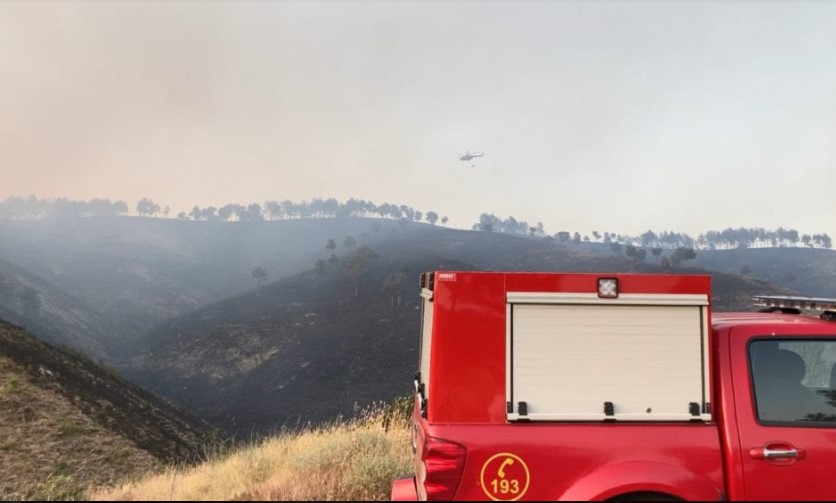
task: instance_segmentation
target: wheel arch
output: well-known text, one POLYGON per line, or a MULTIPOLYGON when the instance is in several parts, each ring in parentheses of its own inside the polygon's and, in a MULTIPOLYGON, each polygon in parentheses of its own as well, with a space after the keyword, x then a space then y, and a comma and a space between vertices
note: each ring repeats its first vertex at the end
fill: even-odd
POLYGON ((675 499, 686 500, 719 501, 723 499, 721 489, 699 475, 681 467, 658 462, 633 461, 605 466, 588 474, 573 484, 560 496, 559 500, 569 500, 602 501, 637 493, 665 495, 675 499))

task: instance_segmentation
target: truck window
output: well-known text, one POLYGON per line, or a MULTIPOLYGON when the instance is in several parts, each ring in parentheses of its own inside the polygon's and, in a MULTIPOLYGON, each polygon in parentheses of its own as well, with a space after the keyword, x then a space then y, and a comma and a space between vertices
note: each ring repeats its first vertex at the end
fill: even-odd
POLYGON ((754 340, 749 347, 750 370, 753 380, 757 414, 760 421, 766 423, 791 423, 795 426, 836 426, 836 340, 754 340))

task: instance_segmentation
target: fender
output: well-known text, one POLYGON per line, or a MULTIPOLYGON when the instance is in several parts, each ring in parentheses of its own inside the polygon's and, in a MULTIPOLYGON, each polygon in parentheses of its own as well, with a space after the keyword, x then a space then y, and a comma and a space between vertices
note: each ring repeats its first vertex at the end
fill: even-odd
POLYGON ((685 500, 718 501, 723 499, 721 489, 713 486, 709 481, 681 467, 658 462, 636 461, 608 465, 592 472, 575 483, 558 498, 564 501, 579 501, 604 500, 628 493, 641 492, 651 492, 664 493, 685 500))
POLYGON ((391 501, 418 501, 418 497, 414 477, 410 476, 397 479, 393 482, 391 493, 391 501))

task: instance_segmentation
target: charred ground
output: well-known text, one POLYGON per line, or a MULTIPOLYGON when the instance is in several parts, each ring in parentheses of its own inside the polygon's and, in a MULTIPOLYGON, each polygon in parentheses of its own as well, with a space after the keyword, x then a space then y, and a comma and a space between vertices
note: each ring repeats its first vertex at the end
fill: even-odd
MULTIPOLYGON (((420 311, 418 279, 421 272, 429 270, 512 270, 637 272, 660 273, 658 266, 635 264, 622 258, 580 253, 545 241, 477 233, 449 234, 447 240, 394 239, 373 248, 375 256, 357 284, 340 263, 324 265, 210 306, 155 327, 144 342, 148 349, 132 360, 127 375, 233 433, 268 432, 283 425, 330 420, 339 415, 350 416, 355 409, 376 401, 387 401, 410 391, 416 365, 420 311), (402 275, 404 282, 398 289, 391 286, 394 275, 402 275), (457 256, 473 257, 478 263, 455 260, 457 256)), ((714 276, 714 305, 722 310, 748 309, 752 294, 787 292, 756 280, 718 273, 714 276)), ((664 272, 710 274, 691 267, 664 272)))
POLYGON ((0 296, 0 315, 31 328, 42 338, 78 333, 74 346, 94 355, 85 343, 102 348, 110 362, 135 382, 172 399, 202 417, 244 437, 290 423, 328 420, 374 401, 390 399, 410 390, 418 340, 418 275, 425 270, 444 269, 583 272, 704 273, 713 275, 714 307, 720 310, 749 309, 751 294, 811 293, 806 287, 818 273, 815 285, 825 285, 836 276, 836 251, 800 249, 701 251, 683 267, 661 267, 670 250, 636 261, 602 243, 453 229, 403 220, 347 217, 343 218, 247 222, 223 222, 138 218, 114 218, 0 223, 0 275, 9 294, 0 296), (350 265, 363 246, 377 255, 358 271, 350 265), (19 292, 34 291, 40 299, 39 309, 26 309, 19 292), (74 318, 91 330, 64 330, 74 318), (266 278, 250 274, 258 266, 266 270, 266 278), (722 272, 706 271, 705 263, 722 272), (797 271, 789 277, 783 269, 797 271))

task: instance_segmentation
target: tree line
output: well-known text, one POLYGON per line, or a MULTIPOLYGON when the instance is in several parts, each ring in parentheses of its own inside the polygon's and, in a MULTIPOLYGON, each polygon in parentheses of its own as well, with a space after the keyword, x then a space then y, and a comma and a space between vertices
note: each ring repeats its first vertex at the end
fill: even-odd
MULTIPOLYGON (((303 202, 269 200, 264 203, 236 204, 232 203, 221 206, 194 207, 188 212, 177 213, 178 219, 200 221, 249 221, 339 218, 348 217, 385 218, 419 222, 425 221, 433 226, 437 223, 448 224, 449 218, 434 211, 423 212, 407 205, 385 203, 378 205, 370 201, 352 198, 342 203, 333 198, 317 198, 303 202)), ((111 201, 107 199, 94 199, 90 201, 70 200, 66 198, 40 199, 33 195, 27 198, 11 196, 0 202, 0 219, 13 220, 32 220, 56 217, 78 217, 125 216, 129 214, 129 205, 124 201, 111 201)), ((147 217, 168 217, 171 210, 168 205, 162 206, 149 198, 143 198, 135 206, 136 215, 147 217)))
POLYGON ((546 233, 541 222, 531 227, 526 221, 518 220, 511 216, 504 218, 488 213, 482 213, 478 221, 472 225, 472 230, 536 237, 547 237, 561 243, 572 243, 590 242, 628 246, 639 248, 676 250, 681 248, 700 250, 725 250, 743 248, 768 248, 785 247, 832 248, 832 239, 827 233, 815 234, 801 234, 796 230, 779 227, 773 231, 761 227, 751 228, 729 228, 719 231, 714 230, 699 234, 696 239, 685 233, 669 231, 656 232, 649 230, 637 236, 633 236, 606 231, 602 233, 596 230, 584 236, 580 232, 559 231, 551 235, 546 233))
POLYGON ((340 218, 351 217, 374 218, 386 218, 419 222, 424 221, 434 226, 438 221, 445 225, 449 220, 446 216, 440 217, 436 211, 423 212, 410 206, 385 203, 378 205, 370 201, 352 198, 342 203, 334 198, 316 198, 310 201, 295 202, 290 200, 268 200, 264 204, 252 203, 247 205, 229 204, 220 207, 210 206, 202 208, 196 205, 189 213, 181 212, 177 218, 207 221, 263 221, 340 218))
POLYGON ((832 249, 832 241, 828 233, 814 234, 800 234, 797 230, 780 227, 774 230, 768 230, 764 228, 747 228, 741 227, 736 229, 732 228, 727 228, 721 231, 710 231, 699 234, 696 239, 684 233, 668 232, 655 233, 651 229, 638 236, 619 236, 609 241, 649 248, 656 248, 675 249, 683 247, 701 250, 721 250, 755 248, 801 247, 832 249))
MULTIPOLYGON (((649 230, 637 236, 597 231, 584 235, 578 232, 561 231, 548 235, 541 221, 533 225, 513 217, 502 218, 490 213, 482 213, 471 229, 480 231, 553 238, 562 243, 575 242, 617 243, 634 247, 676 249, 682 247, 700 250, 723 250, 739 248, 802 247, 832 249, 832 240, 827 233, 803 234, 794 229, 778 228, 771 231, 761 227, 750 228, 740 227, 702 233, 696 239, 684 233, 665 231, 659 233, 649 230)), ((423 212, 407 205, 385 203, 378 205, 370 201, 352 198, 345 202, 340 202, 334 198, 316 198, 310 201, 270 200, 263 204, 253 203, 245 205, 232 203, 221 206, 194 207, 188 213, 180 212, 177 217, 183 220, 206 221, 250 221, 339 218, 348 217, 383 218, 420 222, 448 224, 449 218, 434 211, 423 212)), ((0 202, 0 220, 30 220, 57 217, 82 217, 125 216, 129 214, 129 206, 125 201, 96 198, 88 201, 63 198, 41 199, 33 195, 26 198, 12 195, 0 202)), ((161 205, 148 198, 142 198, 135 206, 136 215, 147 217, 168 217, 171 211, 168 205, 161 205)))
POLYGON ((542 222, 538 222, 535 226, 529 226, 528 222, 516 220, 513 216, 503 219, 493 214, 487 213, 482 213, 479 218, 478 222, 473 224, 472 229, 477 230, 491 232, 497 232, 509 234, 537 236, 544 237, 545 231, 542 222))
POLYGON ((0 202, 0 219, 11 220, 34 220, 61 216, 74 217, 86 217, 119 216, 129 214, 129 208, 125 201, 111 201, 107 199, 94 199, 90 201, 78 201, 65 198, 50 199, 40 199, 33 195, 26 198, 15 196, 10 196, 0 202))

